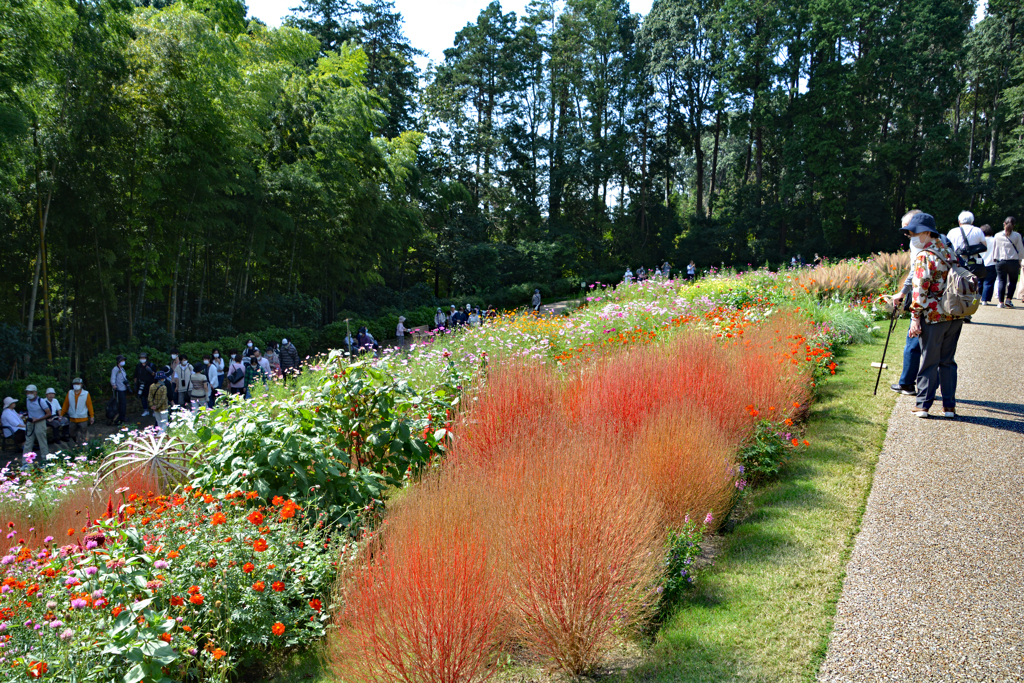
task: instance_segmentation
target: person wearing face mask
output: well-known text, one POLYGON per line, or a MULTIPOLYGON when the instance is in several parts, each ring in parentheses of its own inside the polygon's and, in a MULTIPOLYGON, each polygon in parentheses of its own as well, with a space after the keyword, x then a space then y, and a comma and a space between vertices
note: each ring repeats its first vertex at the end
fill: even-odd
POLYGON ((248 358, 252 356, 256 351, 259 351, 259 349, 254 343, 253 339, 248 339, 242 353, 243 358, 248 358))
POLYGON ((39 397, 37 387, 29 384, 26 388, 26 404, 28 420, 26 424, 26 439, 23 449, 23 458, 22 467, 26 469, 32 462, 24 458, 28 453, 33 452, 45 459, 49 452, 47 440, 47 420, 51 415, 49 404, 39 397))
POLYGON ((300 371, 299 357, 295 345, 286 338, 282 340, 279 353, 281 372, 286 382, 290 375, 297 375, 300 371))
POLYGON ((269 366, 269 373, 271 377, 276 378, 280 377, 281 373, 280 360, 280 355, 277 347, 277 343, 273 342, 268 343, 268 348, 267 352, 264 356, 269 366))
MULTIPOLYGON (((920 345, 918 337, 911 337, 908 333, 903 354, 903 367, 898 383, 890 385, 892 390, 903 395, 916 395, 916 384, 920 360, 920 345)), ((901 308, 904 300, 912 291, 913 268, 912 267, 904 282, 902 289, 892 299, 894 308, 901 308)), ((909 223, 913 216, 923 213, 918 209, 913 209, 904 215, 901 220, 901 225, 904 229, 909 223)), ((914 241, 910 241, 910 263, 913 264, 918 252, 914 241)))
POLYGON ((125 421, 127 405, 128 379, 125 369, 126 361, 124 355, 117 355, 116 363, 111 372, 110 383, 117 399, 117 418, 115 424, 121 424, 125 421))
POLYGON ((217 368, 212 362, 211 354, 205 354, 203 358, 203 367, 201 371, 203 375, 207 378, 208 392, 207 407, 213 408, 218 393, 219 383, 219 374, 217 368))
POLYGON ((166 431, 168 414, 168 390, 166 384, 167 377, 170 370, 169 366, 165 366, 164 368, 156 373, 155 380, 149 391, 149 404, 151 408, 153 416, 156 422, 156 426, 161 432, 166 431))
POLYGON ((186 354, 179 354, 179 364, 174 374, 175 385, 175 389, 177 393, 177 403, 183 408, 191 410, 192 403, 190 392, 192 387, 191 380, 194 369, 189 363, 186 354))
POLYGON ((216 387, 220 389, 225 388, 225 378, 226 366, 225 361, 222 357, 219 348, 214 348, 211 355, 212 357, 211 364, 218 375, 216 387))
POLYGON ((61 415, 67 417, 69 421, 69 434, 71 439, 75 444, 80 446, 89 442, 89 426, 94 423, 94 412, 90 394, 83 387, 83 382, 81 378, 75 378, 72 382, 72 388, 65 398, 61 410, 61 415))
POLYGON ((56 441, 69 441, 68 428, 69 420, 61 414, 62 404, 56 399, 56 391, 52 387, 46 389, 45 401, 48 405, 50 410, 50 417, 47 421, 48 425, 53 429, 53 436, 56 441))
POLYGON ((138 364, 134 368, 134 378, 136 390, 140 398, 143 410, 141 414, 144 417, 150 415, 150 408, 148 402, 148 396, 149 390, 155 378, 155 369, 149 360, 146 351, 139 354, 138 364))
POLYGON ((940 384, 944 416, 951 419, 956 417, 957 368, 955 354, 959 338, 965 321, 946 312, 940 305, 951 271, 957 264, 957 258, 952 249, 941 240, 933 217, 925 213, 917 213, 901 229, 917 252, 911 264, 912 279, 911 320, 908 336, 920 338, 921 357, 917 380, 916 405, 912 412, 916 417, 927 418, 940 384))

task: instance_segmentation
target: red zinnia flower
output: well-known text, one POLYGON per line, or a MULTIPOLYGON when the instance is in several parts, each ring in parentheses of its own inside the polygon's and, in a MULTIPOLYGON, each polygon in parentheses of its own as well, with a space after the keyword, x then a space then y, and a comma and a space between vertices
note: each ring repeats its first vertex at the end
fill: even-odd
POLYGON ((204 601, 204 597, 201 594, 197 593, 190 597, 190 602, 195 605, 202 605, 204 601))
POLYGON ((280 622, 276 622, 272 628, 272 633, 276 636, 280 636, 284 634, 285 628, 284 624, 280 622))
POLYGON ((286 589, 284 583, 280 581, 277 581, 272 584, 272 589, 277 592, 282 592, 286 589))
POLYGON ((250 573, 254 571, 255 567, 251 562, 247 562, 242 568, 243 573, 247 573, 246 574, 250 573))
POLYGON ((218 525, 226 523, 227 520, 225 515, 221 512, 216 512, 210 519, 211 525, 218 525))
POLYGON ((173 606, 180 606, 184 604, 183 598, 179 596, 173 596, 170 600, 170 604, 173 606))
POLYGON ((253 525, 258 526, 262 524, 264 520, 263 514, 258 511, 253 511, 247 518, 253 525))
POLYGON ((262 592, 265 590, 265 583, 262 581, 257 581, 252 587, 253 591, 262 592))
POLYGON ((316 611, 319 612, 322 610, 322 604, 320 599, 314 599, 309 602, 309 606, 316 611))
POLYGON ((254 551, 259 552, 267 551, 268 545, 265 539, 260 538, 255 541, 253 547, 254 551))

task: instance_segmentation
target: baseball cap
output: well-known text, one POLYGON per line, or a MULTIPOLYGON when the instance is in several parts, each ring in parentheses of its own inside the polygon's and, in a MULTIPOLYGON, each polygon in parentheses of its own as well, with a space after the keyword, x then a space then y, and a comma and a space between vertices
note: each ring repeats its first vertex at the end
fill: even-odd
POLYGON ((25 391, 28 392, 36 392, 38 391, 36 385, 32 384, 31 384, 26 387, 25 391))
POLYGON ((51 393, 56 394, 56 393, 55 389, 51 387, 52 388, 47 388, 46 392, 44 393, 49 394, 51 393))

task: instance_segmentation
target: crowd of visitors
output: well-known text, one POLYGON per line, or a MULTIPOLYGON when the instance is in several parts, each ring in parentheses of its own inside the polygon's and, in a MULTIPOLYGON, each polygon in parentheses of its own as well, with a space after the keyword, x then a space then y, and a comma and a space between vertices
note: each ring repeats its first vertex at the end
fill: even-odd
POLYGON ((980 290, 981 305, 990 305, 994 284, 999 308, 1013 308, 1012 301, 1024 256, 1024 244, 1015 228, 1015 217, 1007 217, 1000 232, 994 235, 990 225, 974 226, 975 216, 968 210, 958 216, 958 226, 945 235, 940 234, 933 216, 914 209, 902 218, 900 232, 910 240, 911 266, 902 289, 893 298, 893 305, 900 310, 908 300, 911 319, 904 350, 903 365, 899 381, 891 386, 894 391, 916 397, 913 414, 926 419, 937 395, 941 393, 944 417, 954 419, 956 414, 957 365, 954 357, 964 323, 971 321, 971 317, 955 315, 948 310, 947 287, 966 274, 980 290))
MULTIPOLYGON (((152 415, 158 428, 165 430, 173 410, 196 410, 203 407, 212 408, 221 395, 240 395, 247 399, 260 387, 265 387, 273 377, 286 381, 301 371, 299 354, 294 344, 287 339, 270 343, 265 354, 249 339, 243 351, 233 351, 224 359, 219 349, 214 348, 193 365, 186 354, 171 350, 168 364, 158 367, 145 352, 140 353, 134 369, 129 373, 125 355, 118 355, 110 373, 111 398, 106 408, 108 421, 115 426, 125 422, 128 392, 136 393, 142 405, 142 417, 152 415)), ((45 398, 40 397, 36 385, 26 386, 24 410, 18 410, 18 399, 6 397, 3 402, 2 425, 3 436, 22 447, 23 454, 35 453, 43 458, 49 454, 48 429, 53 431, 53 439, 83 445, 89 441, 89 427, 96 419, 92 397, 81 378, 75 378, 62 402, 53 388, 47 388, 45 398)), ((31 464, 23 457, 23 467, 31 464)))

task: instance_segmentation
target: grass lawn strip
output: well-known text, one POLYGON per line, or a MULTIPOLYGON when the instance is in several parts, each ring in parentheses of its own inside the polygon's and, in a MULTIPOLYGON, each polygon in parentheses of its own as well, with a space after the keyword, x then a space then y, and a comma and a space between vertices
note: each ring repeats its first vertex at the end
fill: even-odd
MULTIPOLYGON (((847 564, 863 514, 895 397, 888 387, 893 371, 884 371, 878 397, 872 396, 877 371, 869 366, 881 356, 881 344, 852 346, 841 352, 840 371, 825 384, 806 424, 811 447, 800 451, 784 466, 779 480, 754 491, 743 506, 750 512, 731 534, 723 535, 714 565, 697 582, 693 594, 664 625, 644 662, 628 674, 628 679, 648 683, 667 681, 809 681, 815 678, 826 651, 847 564)), ((887 360, 897 367, 906 322, 894 332, 887 360)))

